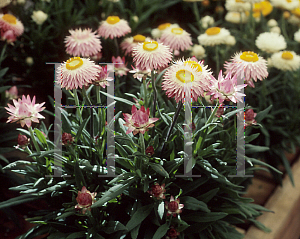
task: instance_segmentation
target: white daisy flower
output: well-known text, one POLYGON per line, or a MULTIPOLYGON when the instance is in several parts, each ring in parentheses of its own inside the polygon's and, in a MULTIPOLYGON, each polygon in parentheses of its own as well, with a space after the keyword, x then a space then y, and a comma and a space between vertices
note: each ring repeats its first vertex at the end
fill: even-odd
POLYGON ((299 5, 299 0, 270 0, 273 6, 276 7, 281 8, 285 10, 289 10, 290 11, 298 7, 299 5))
POLYGON ((251 7, 251 4, 249 2, 237 0, 226 0, 225 7, 228 11, 241 12, 250 11, 251 7))
POLYGON ((278 24, 276 20, 274 19, 270 19, 267 23, 268 27, 272 28, 273 27, 278 26, 278 24))
POLYGON ((271 56, 272 65, 276 68, 283 71, 295 71, 299 69, 300 67, 300 56, 298 55, 293 51, 282 51, 275 53, 271 56))
POLYGON ((227 37, 225 43, 226 45, 233 46, 236 44, 236 40, 234 36, 231 35, 227 37))
POLYGON ((162 24, 161 24, 156 28, 152 29, 151 34, 154 39, 156 39, 160 38, 164 31, 169 28, 175 28, 180 26, 178 24, 164 23, 162 24))
POLYGON ((261 33, 257 38, 255 42, 256 45, 259 49, 268 53, 272 53, 277 52, 286 48, 287 46, 286 42, 283 36, 273 32, 263 32, 265 33, 261 33))
POLYGON ((208 27, 213 25, 215 21, 214 22, 214 18, 208 15, 206 16, 202 18, 201 18, 200 22, 202 27, 205 29, 209 28, 208 27))
POLYGON ((227 21, 235 24, 246 23, 248 19, 247 14, 246 16, 245 12, 237 12, 229 11, 225 16, 225 20, 227 21))
POLYGON ((298 31, 294 33, 294 40, 300 43, 300 28, 298 31))
POLYGON ((276 33, 279 34, 281 33, 281 31, 280 27, 276 26, 274 28, 273 26, 270 30, 270 32, 276 33))
POLYGON ((117 16, 108 16, 106 20, 101 22, 101 24, 98 29, 98 34, 106 39, 108 38, 108 37, 112 39, 116 37, 117 38, 121 37, 126 35, 126 34, 131 32, 131 28, 129 26, 127 21, 123 19, 121 19, 117 16))
POLYGON ((197 37, 199 43, 204 46, 213 46, 222 44, 226 44, 226 38, 230 36, 230 32, 227 29, 223 28, 215 27, 211 27, 206 30, 204 34, 199 35, 198 38, 197 37))
POLYGON ((182 51, 186 50, 193 44, 192 41, 190 34, 181 28, 177 27, 173 28, 169 27, 171 28, 167 28, 163 33, 160 39, 161 42, 169 46, 171 50, 176 51, 174 50, 182 51))
POLYGON ((195 56, 198 59, 202 59, 206 56, 205 52, 205 48, 204 50, 203 46, 196 44, 192 46, 191 49, 191 56, 195 56))

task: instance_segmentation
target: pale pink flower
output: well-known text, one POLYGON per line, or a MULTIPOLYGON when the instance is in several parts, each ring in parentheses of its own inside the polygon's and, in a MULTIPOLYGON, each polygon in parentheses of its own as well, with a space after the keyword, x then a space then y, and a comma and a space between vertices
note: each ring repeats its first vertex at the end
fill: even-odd
POLYGON ((165 208, 168 210, 167 215, 167 216, 171 215, 175 217, 176 215, 181 213, 183 211, 181 210, 184 206, 184 204, 180 204, 180 199, 178 198, 175 200, 173 196, 171 196, 170 201, 171 202, 165 202, 165 208))
POLYGON ((130 70, 126 67, 125 62, 125 57, 122 57, 122 59, 119 55, 116 59, 113 55, 112 59, 112 63, 114 63, 115 71, 116 75, 123 76, 123 75, 127 75, 127 72, 130 70))
POLYGON ((99 74, 96 79, 93 83, 95 85, 99 85, 103 88, 106 88, 104 87, 109 86, 109 82, 107 81, 111 81, 114 79, 111 77, 109 77, 110 70, 109 72, 108 69, 107 65, 104 66, 102 66, 100 70, 99 74))
POLYGON ((75 210, 76 209, 82 210, 83 215, 88 209, 90 212, 91 208, 90 210, 91 205, 97 200, 95 198, 97 194, 96 192, 92 193, 89 190, 88 191, 84 185, 81 190, 82 191, 78 191, 78 196, 77 194, 76 200, 78 204, 75 206, 75 210))
POLYGON ((146 111, 143 105, 138 111, 135 105, 133 105, 131 111, 131 115, 127 113, 123 113, 124 118, 126 122, 124 126, 128 127, 126 134, 133 132, 134 136, 138 133, 140 133, 144 134, 144 133, 149 130, 147 129, 153 127, 154 125, 153 123, 160 119, 158 118, 149 118, 150 112, 149 108, 148 107, 146 111))
POLYGON ((8 98, 10 100, 19 98, 18 97, 18 90, 16 86, 12 86, 10 89, 5 91, 5 95, 7 99, 8 98))
POLYGON ((139 34, 132 37, 125 38, 121 43, 120 46, 122 50, 123 50, 125 55, 127 55, 132 56, 132 52, 134 47, 138 45, 138 43, 142 43, 146 41, 150 41, 150 38, 146 38, 145 36, 139 34))
POLYGON ((35 95, 32 100, 32 102, 29 95, 28 94, 27 99, 23 94, 22 99, 17 100, 13 99, 14 106, 13 106, 9 104, 7 105, 9 106, 4 108, 9 112, 6 112, 10 115, 8 118, 7 123, 11 122, 15 122, 20 123, 22 127, 27 126, 28 128, 31 127, 31 122, 39 123, 39 119, 44 119, 45 117, 38 113, 45 109, 45 107, 41 107, 46 103, 44 102, 40 104, 35 104, 35 99, 36 101, 35 95))
POLYGON ((101 42, 98 35, 90 29, 86 29, 82 30, 81 29, 77 29, 75 30, 69 30, 69 31, 71 35, 66 37, 65 39, 66 47, 66 52, 71 55, 74 56, 79 56, 88 57, 93 56, 99 53, 102 49, 101 42))
POLYGON ((132 65, 133 70, 130 70, 129 73, 134 73, 133 76, 135 78, 139 80, 140 82, 143 78, 144 77, 151 76, 151 71, 150 69, 144 70, 142 70, 138 67, 134 68, 132 65))
POLYGON ((155 183, 155 184, 151 186, 151 190, 147 191, 150 195, 151 193, 151 197, 154 197, 158 199, 165 199, 165 197, 164 193, 166 192, 165 188, 165 184, 162 184, 161 186, 157 183, 155 183))
POLYGON ((167 28, 163 33, 160 39, 160 41, 166 45, 168 45, 172 51, 183 51, 189 49, 192 44, 193 46, 192 40, 190 34, 181 28, 177 27, 172 27, 174 28, 167 28))
POLYGON ((139 69, 144 70, 151 69, 151 70, 165 67, 171 62, 172 58, 172 54, 170 50, 169 46, 165 46, 163 43, 159 43, 155 41, 152 41, 148 42, 140 43, 135 47, 133 49, 133 55, 135 64, 139 69))
POLYGON ((253 109, 247 109, 245 112, 245 127, 247 126, 256 125, 257 122, 256 122, 255 118, 257 114, 258 113, 254 113, 253 109))
POLYGON ((246 84, 241 85, 237 85, 237 75, 231 76, 231 72, 228 73, 225 78, 223 77, 222 70, 221 70, 218 77, 217 81, 212 75, 211 78, 211 86, 209 91, 208 94, 212 95, 212 99, 219 99, 219 103, 221 103, 225 100, 230 100, 235 103, 238 101, 243 102, 243 101, 242 97, 246 95, 245 94, 238 92, 245 87, 246 87, 246 84))
POLYGON ((129 26, 127 21, 119 18, 118 16, 110 16, 104 21, 102 21, 98 29, 98 34, 106 39, 108 38, 108 37, 112 39, 116 37, 117 38, 121 37, 126 35, 126 34, 131 32, 131 28, 129 26))
POLYGON ((192 101, 197 101, 198 97, 203 95, 205 90, 206 92, 210 84, 210 78, 211 72, 207 68, 202 62, 194 61, 187 59, 186 61, 182 60, 175 61, 173 65, 169 67, 164 75, 162 83, 162 89, 166 91, 166 95, 171 98, 174 97, 177 103, 180 101, 185 102, 185 92, 190 91, 191 95, 192 101))
POLYGON ((88 59, 88 58, 73 57, 68 60, 60 65, 58 68, 57 72, 58 76, 60 79, 61 87, 66 89, 69 90, 80 88, 84 87, 82 86, 87 86, 95 81, 99 73, 101 67, 88 59))
POLYGON ((3 41, 7 41, 7 43, 9 43, 13 45, 13 42, 17 41, 16 40, 16 36, 13 31, 14 30, 8 30, 4 32, 2 30, 1 33, 1 38, 3 41))
POLYGON ((230 71, 232 75, 237 75, 237 77, 245 77, 245 80, 247 84, 254 88, 254 84, 252 80, 257 81, 257 79, 261 80, 261 81, 268 76, 267 65, 267 61, 254 52, 246 51, 244 52, 240 52, 235 54, 230 61, 225 63, 224 66, 226 70, 225 74, 229 73, 230 71))
POLYGON ((5 32, 9 30, 12 30, 15 36, 17 37, 23 34, 24 30, 24 27, 22 23, 14 16, 10 14, 0 14, 0 26, 1 32, 5 32))

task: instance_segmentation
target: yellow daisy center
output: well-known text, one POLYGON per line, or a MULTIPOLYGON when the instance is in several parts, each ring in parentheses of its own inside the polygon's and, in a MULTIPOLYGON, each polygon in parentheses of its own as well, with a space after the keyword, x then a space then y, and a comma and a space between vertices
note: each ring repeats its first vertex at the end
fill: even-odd
POLYGON ((73 70, 79 68, 82 64, 83 66, 83 60, 79 57, 72 57, 74 58, 69 58, 71 59, 67 60, 66 67, 68 70, 73 70))
POLYGON ((165 24, 160 24, 158 27, 159 30, 164 30, 172 24, 168 23, 163 23, 165 24))
POLYGON ((258 55, 255 53, 250 51, 246 51, 245 53, 244 51, 240 57, 240 59, 241 59, 248 62, 255 62, 259 60, 258 55))
POLYGON ((190 72, 186 70, 180 70, 176 72, 176 78, 182 82, 182 83, 186 83, 186 80, 187 80, 187 83, 190 82, 194 81, 194 75, 190 72), (189 73, 191 75, 191 79, 189 79, 191 80, 187 79, 186 78, 186 73, 189 73))
POLYGON ((235 2, 239 2, 244 3, 244 1, 240 0, 235 0, 235 2))
POLYGON ((298 17, 300 17, 300 8, 299 7, 291 11, 292 13, 298 17))
POLYGON ((108 18, 107 16, 106 22, 110 24, 115 24, 119 22, 120 20, 121 19, 117 16, 109 16, 108 18))
POLYGON ((202 72, 202 68, 200 64, 195 61, 193 61, 187 60, 189 61, 185 61, 184 64, 190 64, 192 67, 197 69, 197 71, 202 72))
POLYGON ((293 1, 291 0, 286 0, 286 2, 291 3, 293 1))
POLYGON ((11 24, 16 24, 17 22, 16 16, 15 18, 14 16, 10 14, 6 14, 4 15, 3 15, 2 19, 11 24))
POLYGON ((212 27, 210 28, 209 28, 204 32, 208 35, 216 35, 220 33, 221 28, 217 27, 212 27))
POLYGON ((284 51, 282 54, 282 58, 286 60, 292 60, 293 58, 293 54, 292 53, 288 51, 284 51))
POLYGON ((133 36, 133 41, 137 43, 141 43, 145 41, 146 37, 142 35, 138 34, 138 35, 133 36))
POLYGON ((183 29, 181 28, 173 28, 172 27, 171 32, 175 34, 180 35, 183 33, 183 29))
POLYGON ((143 49, 147 51, 153 51, 158 48, 158 43, 156 41, 152 41, 150 42, 144 42, 143 45, 143 49))

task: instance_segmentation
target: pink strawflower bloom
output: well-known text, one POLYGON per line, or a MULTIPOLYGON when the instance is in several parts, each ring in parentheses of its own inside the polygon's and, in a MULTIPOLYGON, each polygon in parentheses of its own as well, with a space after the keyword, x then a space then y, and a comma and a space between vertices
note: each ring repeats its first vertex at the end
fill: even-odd
POLYGON ((135 105, 133 105, 131 111, 131 115, 127 113, 123 113, 124 118, 126 122, 124 126, 128 127, 126 134, 133 132, 134 136, 138 133, 140 133, 144 134, 144 133, 149 130, 147 129, 153 127, 154 125, 153 123, 160 119, 158 118, 149 118, 150 112, 149 108, 148 107, 146 111, 143 105, 138 111, 135 105))
POLYGON ((18 97, 18 90, 16 86, 12 86, 10 89, 5 91, 5 95, 7 99, 8 98, 10 100, 19 98, 18 97))
POLYGON ((116 75, 123 76, 123 75, 127 75, 127 72, 130 70, 126 67, 125 62, 125 57, 122 57, 122 59, 119 55, 116 59, 113 55, 112 59, 112 63, 114 63, 115 71, 116 75))
POLYGON ((35 99, 36 101, 35 95, 32 100, 32 102, 29 95, 28 94, 27 99, 23 94, 22 99, 17 100, 13 99, 14 106, 13 106, 9 104, 7 105, 9 106, 4 108, 9 112, 6 112, 10 115, 6 123, 13 122, 11 123, 15 122, 20 123, 22 127, 27 126, 28 128, 31 127, 31 122, 39 123, 39 119, 44 119, 45 117, 38 113, 45 109, 45 107, 41 107, 46 103, 44 102, 40 104, 35 104, 35 99))
POLYGON ((142 81, 143 78, 149 76, 150 78, 151 74, 151 70, 150 69, 144 70, 142 70, 137 67, 135 69, 132 65, 133 70, 130 70, 129 73, 134 73, 133 76, 135 78, 139 80, 140 81, 142 81))
POLYGON ((150 69, 152 70, 166 67, 171 61, 172 59, 172 54, 170 50, 169 46, 164 45, 163 43, 159 43, 155 41, 150 41, 148 42, 140 43, 135 47, 133 49, 133 55, 135 64, 139 69, 144 70, 150 69))
POLYGON ((174 97, 177 103, 180 101, 185 102, 185 91, 190 90, 191 94, 192 101, 197 101, 198 97, 203 95, 205 90, 206 92, 210 84, 210 78, 211 72, 207 68, 202 62, 194 61, 187 59, 186 61, 182 60, 177 61, 170 67, 169 67, 164 75, 162 85, 162 89, 166 91, 166 95, 171 98, 174 97))
POLYGON ((9 43, 13 45, 13 42, 17 41, 16 40, 16 36, 13 31, 14 30, 6 30, 8 31, 3 32, 5 31, 1 31, 1 40, 6 41, 8 42, 6 43, 9 43))
POLYGON ((69 30, 69 31, 71 35, 66 37, 64 42, 66 43, 66 52, 71 55, 74 56, 90 57, 95 55, 99 53, 102 49, 101 42, 98 35, 97 36, 96 32, 92 32, 92 29, 88 29, 80 30, 82 29, 77 29, 75 30, 69 30))
POLYGON ((107 81, 111 81, 114 79, 111 77, 109 77, 109 73, 113 71, 109 70, 108 72, 108 68, 106 64, 105 66, 102 66, 98 75, 95 81, 93 81, 94 86, 95 85, 99 85, 103 88, 106 88, 104 87, 109 86, 109 82, 107 81))
POLYGON ((224 66, 226 70, 225 74, 229 73, 230 71, 232 75, 237 75, 237 77, 245 77, 245 80, 247 84, 254 88, 254 84, 252 80, 257 81, 257 79, 261 80, 261 81, 268 76, 267 65, 267 61, 254 52, 246 51, 244 52, 240 52, 235 54, 230 61, 225 63, 224 66))
POLYGON ((192 40, 190 34, 181 28, 177 27, 172 27, 174 28, 169 27, 171 28, 167 28, 163 33, 160 39, 160 41, 166 45, 168 45, 172 51, 183 51, 189 49, 192 44, 193 46, 192 40))
POLYGON ((110 39, 117 38, 127 35, 126 34, 131 32, 131 28, 129 26, 127 21, 119 18, 118 16, 110 16, 104 21, 102 21, 98 29, 98 34, 106 39, 109 37, 110 39))
POLYGON ((167 215, 167 216, 172 215, 175 217, 176 215, 181 213, 183 211, 181 210, 184 206, 184 204, 180 204, 180 201, 178 197, 176 200, 175 200, 173 196, 171 196, 170 201, 171 202, 165 202, 165 208, 168 210, 167 215))
POLYGON ((257 122, 256 122, 255 118, 257 114, 258 113, 254 113, 253 109, 247 109, 245 112, 245 127, 247 126, 256 125, 257 122))
POLYGON ((146 41, 150 41, 150 38, 146 38, 145 36, 139 34, 132 37, 125 38, 120 45, 121 49, 123 50, 125 55, 133 56, 132 55, 133 48, 137 46, 139 44, 137 43, 142 43, 146 41))
POLYGON ((69 90, 80 88, 84 86, 88 86, 90 84, 94 81, 95 81, 99 73, 101 67, 88 59, 88 58, 73 57, 68 60, 60 65, 57 72, 58 76, 60 79, 61 87, 66 89, 69 90))
POLYGON ((221 70, 218 77, 217 81, 212 75, 211 78, 211 86, 208 94, 212 95, 212 99, 219 99, 219 103, 223 103, 224 100, 230 100, 235 103, 238 101, 243 102, 243 101, 242 97, 246 95, 237 91, 239 91, 245 87, 246 87, 246 84, 241 85, 237 85, 237 75, 231 76, 231 72, 228 73, 224 78, 221 70))
POLYGON ((0 14, 0 28, 3 33, 9 30, 12 30, 15 36, 17 37, 23 34, 24 30, 24 27, 22 23, 14 16, 10 14, 0 14))
POLYGON ((165 188, 165 184, 162 184, 161 186, 157 183, 155 183, 155 184, 151 186, 151 190, 147 191, 150 195, 151 193, 151 197, 154 197, 158 199, 165 199, 165 197, 164 193, 166 192, 165 188))
POLYGON ((83 215, 88 209, 90 212, 91 208, 90 210, 91 205, 97 200, 95 198, 97 194, 96 192, 92 193, 91 192, 87 190, 85 186, 83 186, 81 190, 82 191, 78 191, 78 196, 77 194, 76 200, 78 204, 75 206, 75 210, 76 209, 82 210, 83 215))

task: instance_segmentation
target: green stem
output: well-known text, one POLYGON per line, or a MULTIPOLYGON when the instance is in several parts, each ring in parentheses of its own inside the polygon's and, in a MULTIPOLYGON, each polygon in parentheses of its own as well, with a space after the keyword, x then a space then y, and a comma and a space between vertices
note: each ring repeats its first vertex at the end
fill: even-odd
POLYGON ((30 125, 29 130, 31 137, 33 143, 35 147, 37 152, 40 152, 40 149, 35 138, 34 133, 31 126, 30 125))
POLYGON ((143 77, 142 81, 143 81, 144 96, 144 107, 147 108, 148 107, 147 92, 147 87, 146 83, 147 85, 146 78, 143 77))
POLYGON ((141 153, 145 155, 145 147, 144 136, 141 132, 139 136, 140 136, 141 151, 141 153))
POLYGON ((177 108, 177 109, 173 118, 173 120, 171 125, 168 131, 162 146, 162 148, 160 152, 160 158, 161 158, 165 148, 165 145, 168 140, 177 120, 181 110, 183 106, 183 105, 182 101, 179 101, 177 108))
POLYGON ((220 62, 219 57, 219 48, 217 44, 215 47, 215 52, 216 62, 216 66, 217 74, 219 74, 220 68, 220 64, 219 60, 220 62))
MULTIPOLYGON (((155 117, 156 109, 157 93, 155 78, 155 74, 153 69, 151 72, 151 78, 153 93, 153 110, 152 117, 155 117)), ((155 133, 155 125, 152 129, 152 133, 151 137, 153 138, 155 133)))
POLYGON ((77 116, 80 122, 81 123, 82 123, 81 110, 80 112, 79 98, 78 100, 77 90, 75 89, 73 89, 73 91, 75 103, 77 116))
POLYGON ((99 106, 101 106, 101 101, 100 90, 100 86, 98 85, 96 85, 95 90, 96 88, 96 92, 97 106, 99 107, 98 110, 98 117, 100 121, 101 118, 101 109, 103 109, 99 106))
POLYGON ((281 25, 281 29, 284 36, 286 40, 290 40, 289 39, 286 29, 285 19, 282 13, 281 25))
POLYGON ((197 2, 194 2, 193 4, 193 8, 192 6, 194 14, 196 19, 199 30, 200 33, 201 31, 200 15, 199 14, 197 2))
POLYGON ((5 58, 4 55, 7 47, 7 43, 6 41, 2 49, 0 57, 0 67, 2 62, 5 58))

